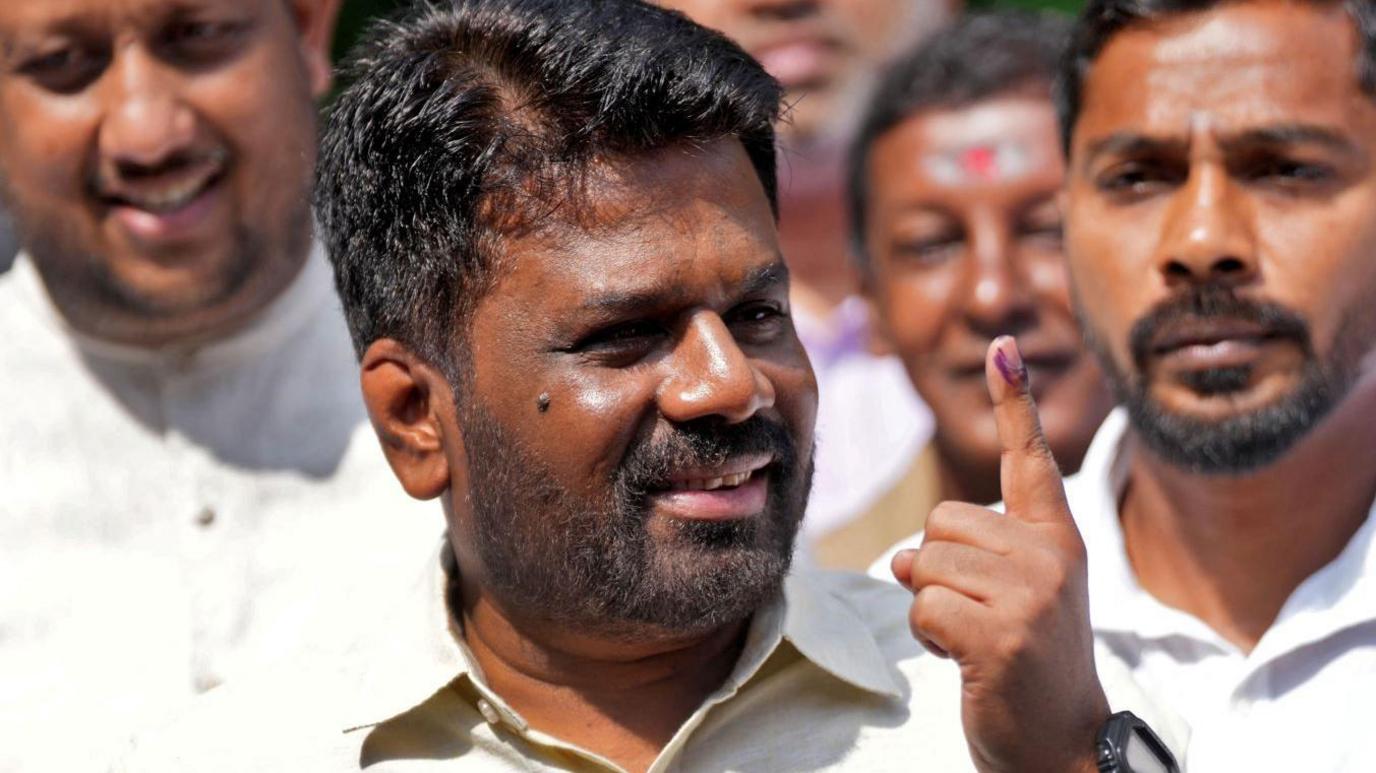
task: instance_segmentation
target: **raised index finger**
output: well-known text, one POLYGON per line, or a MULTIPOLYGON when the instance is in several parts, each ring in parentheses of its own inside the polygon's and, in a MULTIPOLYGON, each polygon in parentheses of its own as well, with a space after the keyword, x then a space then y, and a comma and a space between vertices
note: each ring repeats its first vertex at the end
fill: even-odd
POLYGON ((1042 430, 1036 406, 1030 392, 1029 375, 1015 340, 1009 336, 1002 336, 991 342, 986 358, 986 379, 993 406, 1001 447, 1001 488, 1008 514, 1025 521, 1064 520, 1068 514, 1060 472, 1042 430))

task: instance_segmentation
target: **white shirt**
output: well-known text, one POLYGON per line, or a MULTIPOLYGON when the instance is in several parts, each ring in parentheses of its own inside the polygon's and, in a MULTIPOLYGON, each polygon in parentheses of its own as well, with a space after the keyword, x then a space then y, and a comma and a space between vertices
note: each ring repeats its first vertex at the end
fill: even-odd
MULTIPOLYGON (((1128 560, 1117 511, 1128 465, 1122 442, 1129 427, 1125 411, 1111 413, 1095 437, 1078 475, 1066 480, 1066 495, 1089 552, 1089 583, 1092 621, 1098 641, 1127 662, 1141 685, 1162 704, 1178 712, 1189 727, 1189 744, 1182 761, 1192 771, 1335 771, 1361 773, 1376 771, 1376 745, 1370 733, 1376 718, 1376 517, 1369 517, 1337 558, 1308 578, 1294 592, 1251 653, 1242 652, 1194 616, 1163 605, 1140 586, 1128 560)), ((871 568, 871 575, 884 576, 894 549, 871 568)), ((904 542, 908 548, 920 544, 920 535, 904 542)))
POLYGON ((897 482, 930 439, 934 426, 930 411, 912 387, 902 363, 897 357, 873 355, 868 349, 870 333, 867 308, 863 300, 852 296, 837 307, 828 318, 818 318, 795 308, 794 322, 817 378, 819 394, 813 487, 799 542, 805 552, 807 544, 862 514, 897 482))
POLYGON ((0 770, 102 770, 132 730, 184 704, 192 695, 277 657, 330 641, 373 611, 369 597, 414 579, 441 528, 430 513, 416 515, 386 465, 362 408, 356 365, 326 262, 315 253, 286 292, 247 330, 193 352, 145 351, 91 340, 70 330, 50 302, 33 265, 24 257, 0 281, 0 558, 0 770), (351 597, 350 606, 319 604, 323 586, 351 597))
MULTIPOLYGON (((139 742, 121 768, 132 773, 280 771, 294 773, 367 771, 621 771, 605 757, 536 729, 487 685, 443 603, 445 580, 435 560, 432 578, 398 601, 399 616, 376 629, 377 639, 335 661, 298 664, 273 677, 232 684, 205 697, 188 717, 139 742)), ((949 773, 973 769, 961 727, 959 673, 954 664, 923 652, 908 631, 906 614, 912 595, 896 587, 853 574, 798 570, 787 581, 781 598, 754 615, 734 670, 677 731, 649 771, 927 771, 949 773)), ((1105 684, 1112 701, 1153 717, 1153 709, 1122 671, 1109 669, 1105 684)))

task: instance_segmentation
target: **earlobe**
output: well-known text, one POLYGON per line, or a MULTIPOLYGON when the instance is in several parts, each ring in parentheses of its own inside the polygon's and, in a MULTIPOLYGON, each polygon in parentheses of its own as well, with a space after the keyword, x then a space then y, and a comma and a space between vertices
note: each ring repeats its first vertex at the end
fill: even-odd
POLYGON ((308 71, 313 95, 318 98, 324 96, 333 85, 332 46, 342 0, 291 0, 301 54, 308 71))
POLYGON ((418 499, 433 499, 450 487, 450 474, 442 418, 446 410, 452 411, 448 383, 444 376, 394 339, 381 339, 371 344, 365 353, 361 365, 361 383, 365 404, 390 466, 408 494, 418 499))

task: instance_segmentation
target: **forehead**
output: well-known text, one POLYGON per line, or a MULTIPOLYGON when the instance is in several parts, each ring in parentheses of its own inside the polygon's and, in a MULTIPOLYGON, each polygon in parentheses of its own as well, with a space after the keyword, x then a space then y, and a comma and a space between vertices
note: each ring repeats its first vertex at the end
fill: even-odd
POLYGON ((1129 28, 1113 36, 1090 68, 1084 85, 1082 109, 1075 131, 1075 149, 1094 136, 1124 130, 1147 134, 1183 134, 1193 122, 1204 120, 1222 132, 1269 124, 1303 122, 1341 127, 1352 122, 1370 104, 1357 79, 1357 38, 1355 26, 1340 4, 1273 2, 1234 2, 1212 10, 1129 28))
POLYGON ((876 184, 888 177, 937 188, 997 187, 1007 182, 1037 176, 1060 176, 1062 166, 1058 144, 1056 118, 1053 106, 1046 97, 1006 95, 967 106, 923 111, 901 122, 878 138, 870 154, 871 177, 876 184))
POLYGON ((529 233, 505 238, 501 249, 503 276, 491 295, 540 306, 581 305, 587 297, 602 294, 673 293, 686 299, 728 293, 731 287, 778 259, 777 230, 765 191, 741 144, 734 140, 720 140, 699 148, 673 147, 634 159, 609 162, 596 169, 584 190, 564 205, 579 208, 576 219, 556 215, 529 233))

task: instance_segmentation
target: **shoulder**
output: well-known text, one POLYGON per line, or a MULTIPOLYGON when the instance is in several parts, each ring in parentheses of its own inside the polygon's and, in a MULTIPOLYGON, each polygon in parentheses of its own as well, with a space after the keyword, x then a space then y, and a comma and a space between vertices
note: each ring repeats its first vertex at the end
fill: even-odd
POLYGON ((325 664, 285 665, 216 689, 193 701, 188 711, 169 723, 139 734, 130 741, 125 755, 112 768, 119 773, 156 773, 193 770, 206 773, 254 770, 324 771, 345 769, 350 761, 357 766, 357 743, 351 738, 338 706, 344 701, 341 687, 354 681, 338 662, 325 664))

